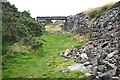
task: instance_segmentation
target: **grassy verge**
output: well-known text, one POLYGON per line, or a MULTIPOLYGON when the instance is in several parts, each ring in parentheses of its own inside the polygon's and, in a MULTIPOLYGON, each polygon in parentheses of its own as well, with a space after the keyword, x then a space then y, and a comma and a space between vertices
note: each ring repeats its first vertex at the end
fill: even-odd
POLYGON ((11 54, 10 54, 3 56, 3 78, 83 78, 83 72, 74 71, 70 73, 63 73, 59 71, 64 68, 65 68, 70 65, 74 64, 75 63, 71 60, 67 60, 67 61, 63 59, 63 58, 58 55, 58 53, 64 51, 68 48, 79 46, 81 46, 85 44, 83 43, 79 43, 79 41, 75 41, 73 38, 74 35, 70 34, 62 35, 64 34, 51 34, 48 32, 46 32, 46 33, 41 36, 43 37, 36 37, 35 39, 38 41, 43 42, 43 46, 42 49, 33 51, 32 50, 28 52, 19 52, 11 54))
POLYGON ((96 18, 94 19, 98 18, 106 12, 110 10, 112 7, 113 4, 114 6, 114 2, 111 2, 107 4, 101 7, 100 7, 89 9, 86 11, 84 12, 92 19, 93 19, 96 18))
POLYGON ((55 32, 63 30, 60 28, 62 27, 54 26, 46 26, 46 31, 51 32, 55 32))

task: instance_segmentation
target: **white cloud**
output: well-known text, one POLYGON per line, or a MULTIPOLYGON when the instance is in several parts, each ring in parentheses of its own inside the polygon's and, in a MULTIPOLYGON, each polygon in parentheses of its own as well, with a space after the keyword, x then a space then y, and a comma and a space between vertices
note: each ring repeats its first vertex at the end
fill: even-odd
POLYGON ((18 10, 22 11, 26 10, 30 10, 31 15, 32 17, 41 16, 64 16, 73 15, 81 12, 82 11, 83 11, 89 8, 97 7, 101 6, 110 2, 115 2, 120 0, 7 0, 11 3, 16 5, 15 6, 19 9, 18 10))

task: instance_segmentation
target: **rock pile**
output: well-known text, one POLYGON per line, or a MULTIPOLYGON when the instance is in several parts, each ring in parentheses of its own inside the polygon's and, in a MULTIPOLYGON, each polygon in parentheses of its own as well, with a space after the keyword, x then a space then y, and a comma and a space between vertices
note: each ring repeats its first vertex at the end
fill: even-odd
POLYGON ((80 13, 76 15, 72 16, 68 16, 67 19, 67 21, 64 27, 63 28, 63 29, 73 33, 75 34, 79 33, 80 35, 84 35, 84 34, 89 32, 88 23, 89 25, 89 17, 82 12, 83 13, 80 13))
POLYGON ((106 35, 108 39, 109 38, 113 37, 114 33, 114 29, 119 27, 120 18, 119 14, 120 16, 120 9, 118 6, 117 8, 113 8, 113 9, 105 13, 106 14, 99 17, 101 18, 96 19, 96 21, 92 24, 91 28, 92 26, 91 31, 91 38, 93 39, 97 39, 106 38, 106 35))
MULTIPOLYGON (((120 46, 120 27, 120 7, 118 6, 107 12, 103 15, 98 18, 92 25, 91 32, 91 41, 90 41, 85 45, 81 47, 80 48, 67 50, 67 51, 62 53, 62 56, 66 58, 72 58, 77 64, 67 67, 71 70, 79 70, 89 72, 85 75, 88 77, 93 77, 94 79, 95 80, 120 80, 120 50, 119 52, 120 46)), ((71 24, 72 26, 74 25, 72 24, 71 24)), ((119 1, 118 3, 120 3, 119 1)))
MULTIPOLYGON (((94 75, 96 79, 97 80, 110 80, 115 77, 120 77, 120 67, 119 60, 120 62, 119 47, 118 38, 111 38, 109 39, 102 39, 91 41, 87 44, 86 45, 81 47, 81 48, 76 49, 72 49, 68 50, 68 48, 64 54, 63 52, 63 57, 67 58, 71 58, 75 60, 74 61, 78 64, 76 66, 76 64, 72 66, 67 67, 71 70, 78 70, 85 71, 91 73, 89 76, 94 75), (107 77, 104 79, 102 78, 107 77), (108 78, 110 79, 107 79, 108 78)), ((119 34, 120 34, 120 33, 117 33, 116 32, 116 37, 119 34)))

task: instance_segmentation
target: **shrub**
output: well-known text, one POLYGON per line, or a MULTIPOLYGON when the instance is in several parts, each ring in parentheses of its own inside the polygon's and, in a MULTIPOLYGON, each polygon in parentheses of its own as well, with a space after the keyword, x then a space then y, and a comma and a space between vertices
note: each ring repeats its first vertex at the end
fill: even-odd
MULTIPOLYGON (((3 25, 2 28, 3 29, 2 32, 3 33, 2 36, 2 40, 7 42, 8 41, 12 43, 14 43, 22 41, 23 39, 29 41, 24 43, 27 45, 27 44, 32 42, 33 43, 28 45, 36 45, 38 44, 34 42, 36 41, 32 41, 33 39, 26 39, 27 37, 29 38, 29 36, 33 37, 36 36, 40 36, 42 35, 41 24, 35 20, 35 19, 31 17, 29 11, 27 11, 19 12, 17 8, 16 9, 15 5, 12 5, 8 2, 2 2, 2 25, 3 25)), ((39 46, 42 44, 38 43, 39 46)))

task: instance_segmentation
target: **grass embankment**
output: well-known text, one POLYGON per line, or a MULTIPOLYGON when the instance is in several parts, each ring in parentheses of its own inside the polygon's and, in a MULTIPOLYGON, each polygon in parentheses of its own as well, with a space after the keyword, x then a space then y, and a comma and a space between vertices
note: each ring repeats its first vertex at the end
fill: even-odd
POLYGON ((85 12, 85 14, 86 14, 92 19, 100 18, 99 17, 104 14, 106 14, 104 13, 112 9, 112 7, 115 3, 116 2, 111 2, 107 4, 102 6, 103 7, 91 8, 87 10, 83 12, 85 12))
POLYGON ((84 73, 78 71, 74 71, 69 73, 63 73, 59 71, 64 68, 65 68, 70 65, 74 64, 75 63, 71 60, 67 60, 67 61, 63 59, 63 58, 58 55, 58 53, 64 51, 68 48, 81 46, 85 44, 83 43, 78 42, 80 41, 76 41, 73 39, 74 35, 72 34, 65 34, 67 35, 59 34, 51 34, 48 32, 46 32, 46 33, 41 36, 43 37, 36 37, 37 40, 41 42, 41 41, 43 42, 43 46, 42 49, 38 50, 32 50, 28 52, 18 52, 11 54, 9 54, 5 56, 3 56, 3 78, 82 78, 84 73))

